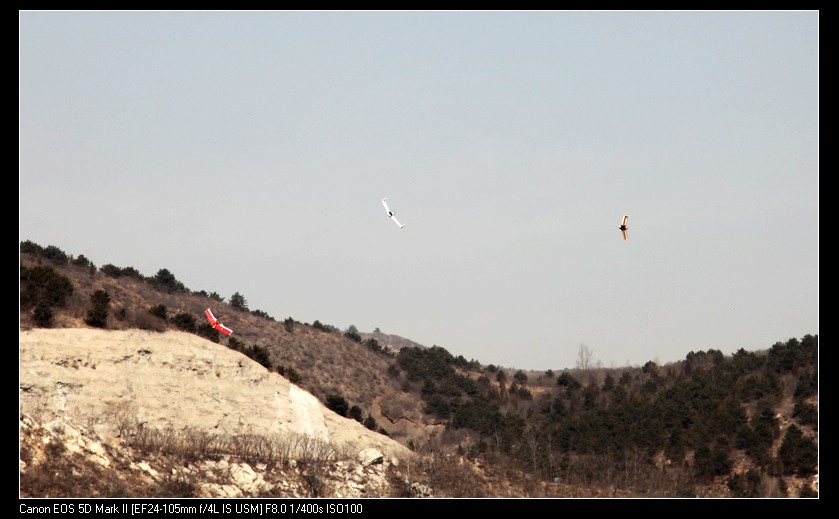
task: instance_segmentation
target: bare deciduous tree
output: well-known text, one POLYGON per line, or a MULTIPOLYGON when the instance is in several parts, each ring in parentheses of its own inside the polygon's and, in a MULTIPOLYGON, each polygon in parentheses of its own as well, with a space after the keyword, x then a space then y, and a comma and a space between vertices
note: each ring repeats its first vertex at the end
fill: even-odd
POLYGON ((576 368, 586 370, 592 367, 593 351, 585 344, 580 344, 578 351, 576 364, 576 368))

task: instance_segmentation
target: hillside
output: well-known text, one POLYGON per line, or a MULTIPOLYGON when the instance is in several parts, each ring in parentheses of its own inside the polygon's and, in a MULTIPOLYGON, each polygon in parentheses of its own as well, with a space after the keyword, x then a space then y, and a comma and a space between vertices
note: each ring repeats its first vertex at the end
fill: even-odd
POLYGON ((624 491, 602 494, 600 489, 558 484, 536 484, 519 476, 437 453, 433 458, 416 453, 388 437, 367 429, 355 420, 339 416, 281 376, 223 346, 184 332, 111 331, 83 328, 22 330, 20 338, 20 496, 25 497, 294 497, 382 498, 397 497, 563 497, 632 496, 624 491))
MULTIPOLYGON (((248 390, 254 380, 276 380, 300 389, 319 410, 317 417, 333 413, 355 429, 388 441, 411 453, 410 468, 398 461, 381 464, 375 484, 377 495, 479 497, 500 496, 791 497, 818 495, 818 336, 805 335, 755 352, 739 351, 729 357, 716 350, 692 352, 682 361, 657 367, 652 361, 641 367, 537 372, 495 368, 454 356, 442 348, 423 346, 391 334, 343 332, 327 324, 283 320, 224 301, 217 294, 187 290, 165 269, 148 278, 129 268, 95 267, 80 256, 75 258, 26 242, 21 249, 21 374, 21 403, 28 410, 21 416, 21 486, 40 471, 25 459, 39 460, 31 438, 67 427, 97 444, 113 445, 109 438, 119 438, 122 464, 143 463, 151 450, 100 424, 112 423, 114 404, 122 399, 132 427, 142 423, 144 431, 174 431, 176 424, 189 434, 205 434, 209 423, 249 446, 258 433, 283 434, 276 422, 295 419, 295 410, 248 390), (135 389, 114 393, 94 389, 98 370, 117 370, 144 366, 149 373, 179 374, 181 382, 162 384, 167 377, 144 377, 135 389), (132 337, 104 349, 126 350, 121 356, 99 358, 93 370, 89 342, 69 339, 80 332, 132 337), (94 394, 108 393, 84 417, 68 412, 67 395, 86 386, 94 394), (193 345, 175 348, 203 352, 174 356, 136 353, 163 347, 173 334, 193 345), (230 377, 240 391, 233 409, 220 415, 211 410, 229 400, 218 395, 230 377), (202 315, 208 306, 235 333, 227 338, 211 328, 202 315), (40 387, 30 375, 39 371, 63 374, 60 384, 40 387), (67 347, 63 358, 22 354, 32 344, 59 351, 67 347), (209 354, 237 360, 222 370, 213 369, 209 354), (250 379, 237 380, 242 364, 255 368, 250 379), (168 408, 144 403, 147 392, 156 401, 172 400, 168 408), (206 410, 192 419, 186 409, 206 410), (80 379, 67 378, 68 365, 80 379), (193 383, 199 396, 187 397, 193 383), (253 398, 254 407, 241 402, 253 398)), ((247 452, 217 452, 206 462, 252 463, 247 452)), ((338 482, 331 487, 297 488, 297 493, 343 492, 338 482)), ((175 451, 196 463, 207 456, 175 451)), ((342 481, 337 465, 325 472, 342 481)), ((291 429, 324 432, 299 423, 291 429)), ((171 456, 167 449, 151 449, 158 456, 171 456)), ((148 493, 176 491, 159 485, 148 493)), ((284 456, 282 466, 289 467, 293 456, 284 456)), ((343 451, 343 461, 357 458, 343 451)), ((269 488, 286 488, 277 480, 269 488)), ((320 468, 334 459, 318 460, 320 468)), ((204 488, 194 483, 188 492, 204 488)), ((107 390, 121 387, 112 381, 107 390)))
MULTIPOLYGON (((224 455, 233 455, 262 464, 292 460, 354 465, 372 472, 364 478, 366 482, 381 480, 391 467, 413 463, 414 454, 403 445, 323 406, 317 399, 278 374, 228 348, 184 332, 111 331, 71 328, 23 331, 20 338, 20 409, 22 434, 45 435, 49 430, 74 431, 67 442, 81 452, 100 455, 110 449, 89 447, 100 442, 78 443, 82 431, 100 439, 111 448, 127 444, 217 461, 224 455)), ((21 448, 22 469, 33 462, 38 442, 24 442, 21 448)), ((232 490, 220 490, 204 482, 195 492, 210 497, 223 497, 232 490)), ((270 493, 273 487, 264 482, 251 491, 270 493)), ((334 492, 346 495, 349 489, 334 492)))
MULTIPOLYGON (((392 437, 406 442, 423 433, 424 422, 418 393, 400 391, 400 381, 391 380, 387 369, 393 362, 393 357, 371 349, 319 323, 312 325, 295 321, 291 318, 280 321, 237 308, 210 297, 180 291, 172 293, 156 289, 140 279, 128 276, 111 277, 98 272, 91 275, 88 266, 53 265, 70 279, 75 289, 64 307, 57 311, 53 327, 88 327, 84 322, 92 293, 101 289, 109 294, 111 311, 107 319, 107 330, 140 329, 161 332, 167 330, 197 330, 206 325, 203 315, 204 310, 211 307, 217 316, 236 332, 230 337, 209 334, 211 340, 240 350, 255 349, 267 352, 270 367, 290 372, 296 383, 323 402, 331 395, 339 395, 363 410, 364 414, 385 425, 392 437), (163 319, 150 314, 149 309, 159 305, 165 307, 167 318, 163 319), (174 318, 183 315, 191 316, 193 321, 184 326, 174 318)), ((21 311, 21 330, 35 327, 31 313, 21 311)), ((21 266, 38 265, 38 257, 21 254, 21 266)))

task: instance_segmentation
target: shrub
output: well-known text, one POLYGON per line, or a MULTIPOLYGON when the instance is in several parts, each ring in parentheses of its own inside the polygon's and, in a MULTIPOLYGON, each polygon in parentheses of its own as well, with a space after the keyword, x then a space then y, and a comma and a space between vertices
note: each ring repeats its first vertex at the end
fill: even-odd
POLYGON ((101 267, 100 270, 106 276, 114 278, 128 277, 140 281, 146 281, 140 272, 136 269, 132 267, 127 267, 123 268, 117 267, 111 264, 106 264, 101 267))
POLYGON ((379 427, 375 419, 375 418, 370 415, 368 415, 362 422, 364 426, 368 429, 372 431, 378 431, 379 427))
POLYGON ((564 372, 557 377, 557 386, 564 387, 570 390, 575 389, 580 389, 581 385, 573 376, 566 372, 564 372))
POLYGON ((301 376, 292 366, 287 366, 279 365, 277 367, 277 371, 280 375, 285 377, 291 382, 295 384, 299 384, 302 380, 301 376))
POLYGON ((264 318, 270 321, 274 321, 274 318, 272 317, 267 313, 261 310, 254 310, 250 312, 256 316, 264 318))
POLYGON ((20 276, 22 289, 20 297, 21 307, 28 308, 40 305, 51 307, 64 306, 67 298, 74 293, 74 288, 70 279, 48 266, 36 266, 34 267, 21 267, 20 276))
POLYGON ((363 343, 368 349, 377 353, 382 353, 389 354, 378 342, 376 339, 371 337, 371 338, 364 340, 363 343))
POLYGON ((151 284, 160 290, 166 291, 168 293, 172 293, 187 292, 185 285, 181 282, 177 280, 175 276, 171 272, 166 269, 160 269, 154 277, 150 279, 151 284))
POLYGON ((43 251, 43 247, 29 240, 27 240, 20 243, 20 252, 30 254, 37 255, 41 255, 43 251))
POLYGON ((778 457, 783 465, 783 474, 789 474, 808 475, 814 473, 818 465, 818 449, 812 439, 805 437, 800 429, 795 424, 791 424, 787 430, 778 452, 778 457))
POLYGON ((800 376, 796 386, 794 396, 797 398, 805 398, 814 395, 818 393, 818 377, 816 373, 805 373, 800 376))
POLYGON ((90 299, 93 306, 87 313, 85 320, 85 323, 92 327, 105 328, 107 325, 107 320, 109 312, 110 297, 106 291, 99 289, 92 294, 90 299))
POLYGON ((38 304, 35 308, 33 312, 33 318, 37 326, 45 328, 51 327, 53 323, 54 315, 53 309, 49 306, 42 304, 38 304))
POLYGON ((238 351, 244 351, 245 347, 243 343, 236 338, 231 336, 228 341, 227 346, 231 349, 238 351))
POLYGON ((220 343, 220 335, 219 331, 214 328, 208 323, 205 322, 197 326, 195 330, 196 335, 209 340, 216 343, 220 343))
POLYGON ((192 293, 199 296, 206 297, 219 302, 223 301, 223 298, 219 294, 215 292, 209 293, 204 290, 200 290, 194 291, 192 293))
POLYGON ((807 335, 800 341, 794 338, 789 339, 786 343, 778 342, 770 348, 767 354, 767 365, 778 373, 784 373, 789 372, 796 368, 812 363, 817 360, 818 344, 817 336, 807 335))
POLYGON ((267 369, 271 369, 272 365, 269 357, 269 353, 267 349, 263 347, 258 345, 253 346, 245 349, 244 352, 248 357, 254 360, 262 365, 267 369))
POLYGON ((804 402, 796 402, 793 411, 793 417, 797 418, 801 423, 807 425, 818 426, 818 408, 814 405, 804 402))
POLYGON ((95 265, 83 255, 80 255, 76 258, 71 260, 71 264, 77 266, 91 268, 95 271, 95 265))
POLYGON ((184 312, 180 312, 173 317, 171 321, 178 329, 192 333, 196 332, 196 319, 194 315, 184 312))
POLYGON ((658 389, 658 385, 654 379, 648 379, 643 383, 641 387, 641 391, 645 394, 651 395, 655 394, 658 389))
POLYGON ((293 383, 298 384, 302 382, 302 377, 293 367, 287 367, 287 377, 289 381, 293 383))
POLYGON ((349 418, 351 418, 359 422, 363 422, 363 410, 357 405, 353 405, 349 410, 347 416, 349 418))
POLYGON ((439 418, 446 419, 450 417, 452 413, 453 407, 449 398, 439 394, 431 394, 423 399, 427 402, 424 407, 424 412, 439 418))
POLYGON ((317 329, 330 333, 340 333, 340 331, 337 327, 330 325, 321 323, 319 320, 315 320, 311 326, 317 329))
POLYGON ((162 304, 158 304, 149 308, 149 312, 153 315, 162 319, 166 322, 168 320, 167 311, 167 307, 162 304))
POLYGON ((349 405, 346 399, 342 396, 338 394, 329 394, 326 398, 325 405, 327 408, 340 415, 346 417, 348 413, 349 409, 349 405))
POLYGON ((723 442, 718 441, 712 447, 702 446, 696 450, 694 458, 694 467, 697 478, 703 481, 709 481, 714 477, 727 474, 730 472, 732 465, 729 455, 729 449, 723 442))
POLYGON ((57 247, 52 245, 50 245, 42 250, 41 256, 57 264, 65 264, 69 262, 69 256, 63 251, 57 247))
POLYGON ((118 278, 122 276, 122 269, 112 264, 105 264, 99 269, 103 274, 109 277, 118 278))

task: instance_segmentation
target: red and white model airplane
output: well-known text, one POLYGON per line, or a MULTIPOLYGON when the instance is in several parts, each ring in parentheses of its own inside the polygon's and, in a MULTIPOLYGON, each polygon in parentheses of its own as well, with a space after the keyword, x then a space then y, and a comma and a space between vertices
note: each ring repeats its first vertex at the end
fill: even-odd
POLYGON ((218 320, 213 314, 209 308, 205 312, 211 326, 215 329, 228 336, 232 334, 232 330, 221 323, 218 320))

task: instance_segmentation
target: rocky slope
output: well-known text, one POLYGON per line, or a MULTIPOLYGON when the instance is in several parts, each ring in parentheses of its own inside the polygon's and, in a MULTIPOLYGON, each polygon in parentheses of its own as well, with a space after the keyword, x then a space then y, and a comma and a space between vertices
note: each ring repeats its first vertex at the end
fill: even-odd
MULTIPOLYGON (((19 380, 21 497, 38 493, 25 485, 37 486, 38 468, 53 450, 77 455, 73 462, 79 479, 96 473, 96 468, 121 466, 123 483, 113 489, 118 494, 167 492, 207 497, 234 497, 268 495, 294 497, 320 495, 347 497, 392 495, 391 480, 400 481, 395 468, 411 466, 413 453, 403 445, 325 408, 315 397, 236 351, 185 332, 115 331, 70 328, 21 330, 19 380), (173 455, 192 462, 169 468, 173 455)), ((70 497, 91 497, 83 492, 101 492, 68 485, 70 497)))

